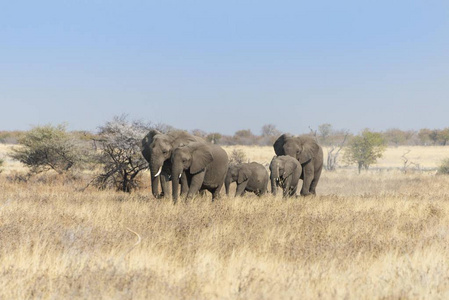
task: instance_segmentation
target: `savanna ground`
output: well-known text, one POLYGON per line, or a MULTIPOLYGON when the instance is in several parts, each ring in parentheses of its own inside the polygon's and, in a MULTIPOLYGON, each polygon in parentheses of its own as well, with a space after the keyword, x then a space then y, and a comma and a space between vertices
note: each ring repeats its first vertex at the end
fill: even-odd
MULTIPOLYGON (((404 173, 400 170, 369 171, 358 175, 355 169, 344 169, 333 172, 324 172, 318 188, 319 196, 285 200, 267 195, 261 198, 249 195, 239 199, 224 197, 215 203, 209 202, 209 196, 173 206, 170 200, 153 200, 148 187, 129 195, 112 191, 100 191, 90 188, 83 191, 86 179, 74 181, 69 177, 50 175, 35 177, 24 183, 16 173, 24 170, 16 163, 7 160, 0 178, 0 299, 71 299, 80 298, 99 299, 166 299, 170 298, 205 299, 317 299, 374 299, 426 298, 449 299, 449 176, 436 176, 434 171, 404 173)), ((402 166, 401 154, 411 148, 408 158, 423 168, 435 168, 443 158, 449 157, 449 147, 399 147, 389 149, 376 167, 389 168, 402 166)), ((249 159, 265 163, 270 161, 273 154, 271 147, 237 147, 244 150, 249 159)), ((8 147, 2 145, 0 159, 8 147)), ((230 153, 236 147, 226 147, 230 153)))

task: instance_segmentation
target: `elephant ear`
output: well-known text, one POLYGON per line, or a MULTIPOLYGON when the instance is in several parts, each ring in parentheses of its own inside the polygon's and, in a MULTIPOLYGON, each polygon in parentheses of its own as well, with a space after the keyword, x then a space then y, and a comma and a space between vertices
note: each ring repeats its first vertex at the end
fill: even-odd
POLYGON ((291 135, 289 134, 282 134, 275 142, 273 145, 274 150, 277 156, 284 155, 285 155, 285 152, 283 147, 287 140, 291 138, 291 135))
POLYGON ((307 162, 313 158, 315 157, 319 150, 319 146, 315 140, 316 139, 306 136, 302 136, 304 137, 298 137, 299 140, 301 145, 301 149, 302 149, 297 158, 300 163, 302 164, 307 162))
POLYGON ((149 149, 154 140, 154 137, 161 133, 158 131, 153 129, 142 139, 141 144, 142 153, 145 159, 148 161, 150 160, 150 155, 151 157, 150 151, 149 149))
POLYGON ((195 148, 192 152, 192 160, 190 168, 190 172, 191 174, 195 174, 199 172, 205 168, 209 164, 213 161, 213 157, 212 153, 210 149, 211 148, 206 145, 197 143, 200 145, 193 145, 191 146, 195 148))
POLYGON ((157 134, 161 134, 162 133, 157 130, 152 129, 142 140, 142 146, 143 148, 148 147, 153 142, 154 138, 157 134))
POLYGON ((284 170, 283 178, 287 178, 289 176, 296 170, 297 166, 297 162, 293 161, 295 159, 293 158, 285 161, 284 170))
POLYGON ((251 172, 248 167, 244 166, 239 170, 237 183, 240 184, 245 181, 249 179, 251 175, 251 172))

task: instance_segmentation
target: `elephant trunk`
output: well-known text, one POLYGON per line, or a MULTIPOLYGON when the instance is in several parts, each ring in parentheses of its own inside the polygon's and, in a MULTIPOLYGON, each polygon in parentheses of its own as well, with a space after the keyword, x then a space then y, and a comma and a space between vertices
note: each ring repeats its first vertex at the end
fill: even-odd
POLYGON ((174 203, 176 204, 177 201, 179 196, 180 175, 181 173, 182 175, 182 168, 177 166, 178 165, 173 164, 172 169, 172 177, 173 175, 172 182, 172 195, 174 203))
POLYGON ((163 163, 156 162, 154 159, 151 159, 150 164, 151 181, 152 189, 153 196, 157 198, 159 197, 159 179, 162 169, 162 167, 163 163))
POLYGON ((161 173, 163 165, 163 162, 161 163, 153 161, 151 161, 150 166, 151 176, 154 177, 158 177, 161 173))
POLYGON ((159 185, 158 187, 159 182, 158 177, 153 176, 153 174, 151 171, 151 179, 152 193, 155 198, 158 198, 159 190, 159 185))

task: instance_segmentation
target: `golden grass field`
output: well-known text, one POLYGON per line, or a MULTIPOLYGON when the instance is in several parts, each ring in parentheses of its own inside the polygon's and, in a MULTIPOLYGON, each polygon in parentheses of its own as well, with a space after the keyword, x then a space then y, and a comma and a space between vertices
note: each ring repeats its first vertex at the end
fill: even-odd
MULTIPOLYGON (((131 194, 83 188, 89 178, 74 181, 69 177, 49 175, 33 177, 27 182, 21 182, 15 174, 25 170, 16 163, 7 160, 0 178, 0 299, 252 299, 449 299, 449 176, 435 175, 435 171, 405 173, 398 170, 364 172, 359 175, 352 169, 323 172, 316 197, 300 198, 286 200, 268 195, 260 198, 250 195, 237 199, 223 197, 212 204, 208 196, 174 206, 169 200, 154 200, 148 187, 131 194)), ((403 166, 400 157, 405 149, 411 149, 409 156, 424 168, 436 167, 442 159, 449 156, 449 147, 399 147, 389 149, 378 165, 386 168, 403 166)), ((251 161, 269 162, 273 155, 271 147, 241 147, 251 161)), ((10 146, 1 146, 1 159, 10 146)), ((225 147, 230 153, 234 147, 225 147)), ((143 178, 148 182, 148 173, 143 178)))
MULTIPOLYGON (((419 164, 420 167, 426 169, 437 168, 443 159, 449 158, 449 146, 400 146, 396 147, 388 147, 385 152, 382 158, 377 161, 379 162, 371 167, 378 168, 403 168, 403 159, 401 158, 405 153, 409 161, 415 164, 419 164)), ((273 148, 270 146, 259 147, 261 146, 224 146, 225 150, 229 153, 236 149, 242 149, 246 154, 247 158, 251 161, 255 161, 269 164, 272 158, 275 154, 273 148)), ((326 159, 329 148, 323 148, 324 155, 326 159)), ((344 151, 343 149, 340 155, 340 161, 344 151)), ((411 168, 416 167, 416 165, 412 165, 411 168)), ((340 163, 341 166, 344 166, 344 163, 340 163)))

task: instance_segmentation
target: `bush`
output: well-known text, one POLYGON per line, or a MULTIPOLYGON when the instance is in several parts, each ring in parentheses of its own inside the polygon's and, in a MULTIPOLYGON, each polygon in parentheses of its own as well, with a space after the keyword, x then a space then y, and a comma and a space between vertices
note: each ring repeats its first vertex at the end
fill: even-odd
POLYGON ((232 163, 237 164, 246 162, 247 159, 246 156, 245 152, 241 149, 234 149, 231 154, 229 160, 230 165, 232 163))
POLYGON ((65 172, 80 164, 83 160, 83 152, 81 146, 71 134, 66 131, 66 126, 61 124, 56 126, 49 125, 43 126, 37 126, 25 133, 23 137, 19 139, 19 143, 22 147, 15 148, 10 156, 12 158, 19 161, 29 167, 32 173, 39 173, 44 171, 53 170, 60 174, 65 172))
POLYGON ((445 158, 447 159, 444 159, 438 168, 438 172, 436 173, 441 174, 449 174, 449 158, 445 158))
POLYGON ((358 172, 360 173, 362 168, 367 170, 369 166, 376 163, 378 158, 381 158, 386 147, 384 139, 380 133, 372 132, 366 129, 359 135, 351 139, 346 149, 344 156, 345 161, 350 164, 355 163, 358 167, 358 172))

